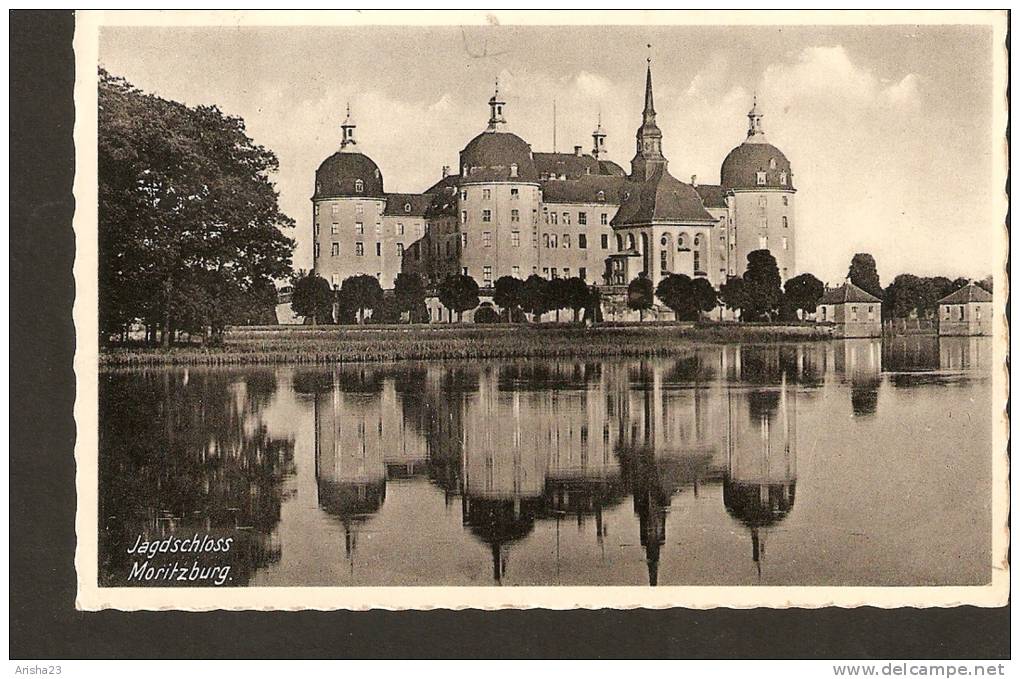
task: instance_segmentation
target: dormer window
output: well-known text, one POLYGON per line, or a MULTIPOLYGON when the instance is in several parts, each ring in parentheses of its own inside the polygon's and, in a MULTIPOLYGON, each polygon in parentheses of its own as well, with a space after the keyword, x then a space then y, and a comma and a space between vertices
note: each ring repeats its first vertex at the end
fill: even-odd
POLYGON ((411 204, 409 203, 405 203, 404 208, 405 213, 410 213, 411 211, 411 204))
POLYGON ((787 173, 783 171, 780 175, 780 184, 785 186, 787 183, 787 173))
POLYGON ((605 192, 601 190, 597 192, 597 201, 600 202, 604 202, 605 200, 605 192))
POLYGON ((766 172, 760 170, 757 174, 757 185, 762 186, 766 184, 766 172))
POLYGON ((769 164, 769 168, 774 170, 775 168, 776 170, 776 161, 774 157, 770 159, 769 164))
POLYGON ((321 182, 316 182, 316 192, 321 194, 322 190, 321 182))
POLYGON ((363 180, 359 179, 355 181, 355 191, 358 193, 362 193, 364 190, 364 184, 363 180))
POLYGON ((516 178, 518 175, 518 168, 517 164, 511 164, 510 167, 510 176, 516 178))

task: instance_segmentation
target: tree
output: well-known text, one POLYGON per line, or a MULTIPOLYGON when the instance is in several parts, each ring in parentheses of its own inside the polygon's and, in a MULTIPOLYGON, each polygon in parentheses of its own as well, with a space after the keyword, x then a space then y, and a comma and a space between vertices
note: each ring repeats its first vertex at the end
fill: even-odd
POLYGON ((549 281, 533 273, 525 280, 522 288, 521 305, 522 310, 532 315, 533 321, 540 322, 541 316, 550 309, 549 290, 549 281))
POLYGON ((379 308, 383 300, 383 291, 376 277, 365 274, 361 274, 346 278, 341 285, 338 297, 340 306, 354 310, 356 319, 359 324, 365 323, 366 312, 379 308))
POLYGON ((627 304, 629 308, 639 311, 639 319, 643 322, 643 313, 652 307, 654 301, 653 296, 653 287, 651 279, 647 277, 647 272, 643 271, 628 284, 627 295, 627 304))
POLYGON ((719 303, 719 297, 718 293, 707 278, 701 277, 697 277, 692 282, 692 291, 694 300, 694 304, 698 312, 698 318, 700 319, 702 313, 706 313, 711 311, 717 307, 719 303))
POLYGON ((738 312, 742 309, 745 303, 745 287, 744 280, 740 277, 729 277, 727 281, 720 286, 719 293, 720 301, 731 311, 738 312))
POLYGON ((787 280, 784 286, 784 306, 795 314, 799 310, 805 314, 814 313, 825 289, 824 283, 810 273, 804 273, 787 280))
POLYGON ((560 310, 567 306, 567 298, 566 279, 554 278, 549 280, 546 289, 546 303, 549 310, 555 311, 556 315, 556 322, 560 321, 559 314, 560 310))
POLYGON ((416 314, 420 316, 425 304, 426 292, 425 286, 421 276, 416 273, 400 272, 394 280, 394 297, 397 309, 401 312, 408 312, 408 323, 412 323, 416 314))
POLYGON ((438 290, 439 301, 448 309, 457 313, 458 322, 462 321, 463 312, 473 309, 479 305, 479 287, 472 277, 459 274, 450 274, 441 283, 438 290))
POLYGON ((478 308, 474 315, 474 323, 489 324, 499 322, 499 316, 493 307, 487 304, 478 308))
POLYGON ((694 320, 697 316, 697 306, 695 302, 692 279, 684 274, 671 274, 661 280, 655 291, 655 295, 662 303, 673 311, 677 321, 686 320, 694 320))
POLYGON ((100 69, 98 98, 99 318, 103 335, 119 332, 136 320, 144 321, 152 338, 158 329, 164 345, 169 345, 182 327, 206 329, 218 335, 243 295, 259 295, 267 283, 290 275, 294 241, 282 233, 295 223, 279 210, 277 193, 270 176, 278 170, 277 156, 249 138, 242 118, 226 115, 214 106, 191 107, 141 92, 126 81, 100 69))
POLYGON ((495 280, 493 300, 495 304, 501 308, 506 315, 508 323, 518 318, 523 298, 524 281, 512 276, 503 276, 495 280))
POLYGON ((590 293, 587 284, 579 277, 572 277, 564 280, 562 291, 564 305, 573 310, 573 320, 575 323, 579 321, 579 312, 589 304, 590 293))
POLYGON ((857 253, 852 257, 848 273, 851 283, 877 297, 881 297, 883 293, 874 257, 867 253, 857 253))
POLYGON ((743 276, 743 302, 741 306, 741 320, 752 321, 764 318, 770 321, 776 316, 782 298, 781 279, 776 261, 772 254, 766 249, 751 251, 747 257, 748 264, 743 276))
POLYGON ((906 318, 913 313, 920 317, 940 299, 932 279, 923 278, 910 274, 900 274, 894 278, 893 282, 887 287, 883 294, 883 304, 886 313, 893 317, 900 318, 906 318))
POLYGON ((980 281, 977 284, 983 288, 989 293, 993 293, 993 275, 988 275, 980 281))
POLYGON ((298 278, 293 282, 292 305, 293 312, 297 315, 312 319, 312 325, 317 324, 321 320, 330 319, 326 322, 332 322, 332 308, 334 296, 327 281, 313 273, 298 278))

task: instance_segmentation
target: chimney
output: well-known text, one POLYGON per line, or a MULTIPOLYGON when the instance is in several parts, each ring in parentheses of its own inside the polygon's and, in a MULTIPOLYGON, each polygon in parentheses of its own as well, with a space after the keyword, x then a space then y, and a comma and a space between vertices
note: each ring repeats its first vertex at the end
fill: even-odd
POLYGON ((574 148, 574 155, 578 157, 582 155, 582 146, 580 145, 575 145, 574 148))
POLYGON ((691 178, 690 183, 693 187, 697 187, 697 175, 691 175, 691 178))
POLYGON ((450 166, 446 165, 445 165, 443 166, 442 167, 442 177, 445 178, 450 175, 450 166))

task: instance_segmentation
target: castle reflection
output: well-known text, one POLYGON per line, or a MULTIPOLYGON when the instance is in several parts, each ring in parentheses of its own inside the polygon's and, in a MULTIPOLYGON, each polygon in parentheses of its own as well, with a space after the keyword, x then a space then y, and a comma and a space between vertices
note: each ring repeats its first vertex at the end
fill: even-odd
POLYGON ((315 397, 315 458, 320 506, 344 525, 348 559, 352 559, 362 525, 386 502, 386 483, 424 475, 442 492, 447 504, 459 497, 462 524, 490 553, 493 582, 501 583, 507 575, 513 546, 531 535, 540 522, 556 521, 557 551, 560 522, 592 523, 594 540, 600 547, 609 531, 605 513, 631 496, 650 584, 656 585, 671 503, 676 494, 721 483, 724 508, 750 532, 752 562, 759 564, 764 554, 764 533, 792 509, 796 483, 796 391, 821 385, 828 367, 853 365, 849 379, 862 380, 868 366, 879 365, 820 346, 720 347, 677 359, 606 364, 518 363, 499 365, 429 365, 410 368, 368 367, 334 370, 315 397))

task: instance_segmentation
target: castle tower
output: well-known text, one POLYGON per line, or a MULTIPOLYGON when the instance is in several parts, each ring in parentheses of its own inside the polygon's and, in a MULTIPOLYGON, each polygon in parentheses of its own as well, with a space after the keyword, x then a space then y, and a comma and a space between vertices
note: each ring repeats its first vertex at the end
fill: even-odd
POLYGON ((489 132, 495 132, 503 130, 507 124, 503 111, 507 103, 500 98, 498 80, 497 78, 495 85, 495 90, 493 96, 489 99, 490 115, 487 130, 489 132))
POLYGON ((348 102, 346 110, 346 118, 341 124, 342 135, 341 144, 341 151, 345 150, 351 152, 357 144, 355 137, 356 124, 352 121, 350 105, 348 102))

